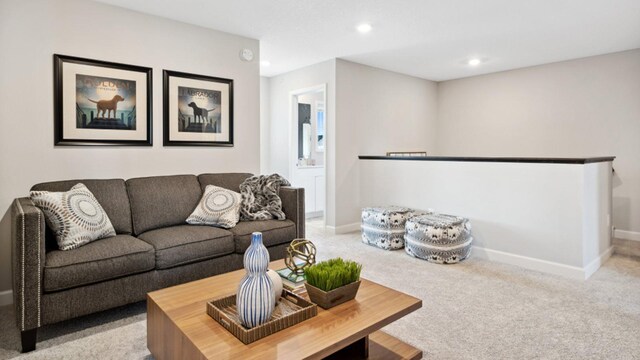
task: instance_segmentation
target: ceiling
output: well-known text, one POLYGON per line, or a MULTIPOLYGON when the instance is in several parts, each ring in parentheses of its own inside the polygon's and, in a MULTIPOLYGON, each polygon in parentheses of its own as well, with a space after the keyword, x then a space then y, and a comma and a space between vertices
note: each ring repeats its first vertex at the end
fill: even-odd
POLYGON ((261 59, 270 61, 271 66, 261 66, 262 76, 272 76, 333 58, 339 58, 436 81, 446 80, 631 49, 640 48, 640 0, 232 0, 97 0, 102 2, 184 22, 260 40, 261 59), (356 26, 364 22, 371 24, 373 30, 365 35, 356 31, 356 26), (479 57, 483 62, 474 68, 466 63, 472 57, 479 57))

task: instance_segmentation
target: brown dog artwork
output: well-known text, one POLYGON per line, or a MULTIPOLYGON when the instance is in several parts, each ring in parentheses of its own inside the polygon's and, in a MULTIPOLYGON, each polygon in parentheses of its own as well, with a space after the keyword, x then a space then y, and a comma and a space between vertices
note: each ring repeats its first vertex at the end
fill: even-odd
POLYGON ((118 102, 126 100, 121 96, 116 94, 112 99, 108 100, 102 100, 96 101, 91 99, 87 99, 96 104, 97 110, 97 118, 109 118, 112 111, 114 116, 111 118, 116 118, 116 113, 118 105, 118 102))

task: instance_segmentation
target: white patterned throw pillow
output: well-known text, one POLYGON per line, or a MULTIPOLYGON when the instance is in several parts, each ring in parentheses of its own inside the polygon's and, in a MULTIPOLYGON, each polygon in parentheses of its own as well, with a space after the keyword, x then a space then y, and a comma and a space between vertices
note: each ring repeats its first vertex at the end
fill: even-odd
POLYGON ((212 185, 207 185, 200 201, 196 208, 186 221, 188 224, 197 225, 207 225, 224 228, 232 228, 238 223, 240 214, 241 200, 241 196, 239 193, 223 188, 212 185))
POLYGON ((34 204, 44 212, 47 224, 55 233, 58 246, 61 250, 68 250, 77 248, 92 241, 117 235, 105 211, 87 187, 83 183, 78 183, 66 192, 30 191, 30 197, 34 204))

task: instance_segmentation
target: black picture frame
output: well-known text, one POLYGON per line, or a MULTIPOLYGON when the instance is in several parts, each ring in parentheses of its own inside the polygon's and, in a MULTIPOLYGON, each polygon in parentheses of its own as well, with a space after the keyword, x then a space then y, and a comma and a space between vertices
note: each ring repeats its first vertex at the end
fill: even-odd
MULTIPOLYGON (((234 96, 233 79, 194 74, 169 70, 163 70, 163 146, 201 146, 230 147, 234 147, 234 96), (177 101, 177 99, 170 99, 170 82, 172 78, 176 78, 189 79, 215 83, 223 84, 228 86, 228 107, 226 110, 228 114, 228 139, 220 141, 184 140, 179 140, 171 138, 171 126, 178 126, 175 121, 180 119, 173 119, 170 111, 171 101, 177 101)), ((194 112, 194 118, 196 117, 194 112)))
MULTIPOLYGON (((152 79, 153 77, 152 68, 84 58, 64 55, 53 54, 54 66, 54 146, 152 146, 152 112, 153 96, 152 79), (146 107, 146 131, 140 131, 146 135, 146 139, 140 140, 133 140, 113 138, 114 139, 82 138, 65 138, 65 117, 64 109, 65 101, 71 101, 65 99, 63 86, 64 80, 64 65, 68 63, 77 64, 101 68, 124 70, 133 72, 137 72, 145 74, 146 94, 143 95, 147 98, 140 102, 146 107)), ((114 108, 114 119, 117 116, 114 108)), ((137 117, 133 120, 137 122, 137 117)))

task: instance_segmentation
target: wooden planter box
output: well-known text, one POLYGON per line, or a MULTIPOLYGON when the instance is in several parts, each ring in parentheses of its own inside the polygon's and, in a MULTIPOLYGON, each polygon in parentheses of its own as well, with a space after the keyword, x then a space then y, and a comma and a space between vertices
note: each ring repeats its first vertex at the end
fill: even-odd
POLYGON ((305 282, 305 285, 310 301, 316 304, 324 309, 328 309, 348 301, 354 299, 356 295, 361 282, 359 279, 358 281, 327 292, 311 285, 305 282))

